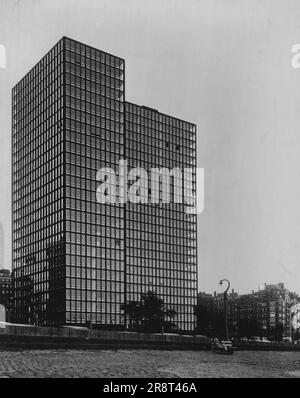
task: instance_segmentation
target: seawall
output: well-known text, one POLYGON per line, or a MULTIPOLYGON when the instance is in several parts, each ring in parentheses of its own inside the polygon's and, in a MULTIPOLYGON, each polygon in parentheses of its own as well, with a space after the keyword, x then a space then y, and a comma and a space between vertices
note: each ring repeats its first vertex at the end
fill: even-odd
POLYGON ((0 327, 0 349, 27 349, 72 348, 89 349, 94 348, 105 349, 137 348, 181 350, 210 350, 210 341, 207 337, 198 335, 198 336, 152 333, 141 333, 118 331, 90 330, 86 328, 58 327, 48 327, 34 326, 6 324, 5 327, 0 327))

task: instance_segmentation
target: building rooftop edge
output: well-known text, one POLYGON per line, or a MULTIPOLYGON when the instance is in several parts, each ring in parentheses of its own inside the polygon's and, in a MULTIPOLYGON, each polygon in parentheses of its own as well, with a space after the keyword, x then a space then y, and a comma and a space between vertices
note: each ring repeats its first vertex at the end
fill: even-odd
POLYGON ((13 90, 17 87, 20 82, 25 79, 27 75, 29 75, 32 70, 49 54, 60 42, 66 40, 66 39, 82 45, 88 47, 93 50, 101 52, 108 55, 112 56, 121 60, 125 63, 126 62, 124 58, 118 56, 113 54, 84 43, 74 39, 67 36, 63 36, 57 41, 56 41, 54 45, 28 70, 20 80, 19 80, 13 85, 12 90, 13 90))
POLYGON ((182 119, 178 117, 165 113, 161 112, 158 110, 148 106, 144 105, 140 105, 131 101, 125 100, 125 105, 126 103, 132 105, 149 110, 153 112, 161 114, 163 116, 171 117, 173 119, 177 120, 181 122, 187 123, 196 127, 197 127, 196 123, 188 121, 184 119, 182 119))

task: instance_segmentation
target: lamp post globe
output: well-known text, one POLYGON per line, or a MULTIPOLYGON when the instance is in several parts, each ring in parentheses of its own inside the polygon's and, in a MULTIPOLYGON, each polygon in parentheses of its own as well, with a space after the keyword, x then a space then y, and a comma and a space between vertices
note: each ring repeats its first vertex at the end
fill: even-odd
POLYGON ((227 342, 229 339, 228 322, 228 306, 227 301, 228 295, 228 291, 230 287, 230 281, 227 279, 222 279, 218 284, 222 286, 224 282, 228 285, 227 286, 224 292, 224 311, 225 327, 225 331, 226 338, 227 342))

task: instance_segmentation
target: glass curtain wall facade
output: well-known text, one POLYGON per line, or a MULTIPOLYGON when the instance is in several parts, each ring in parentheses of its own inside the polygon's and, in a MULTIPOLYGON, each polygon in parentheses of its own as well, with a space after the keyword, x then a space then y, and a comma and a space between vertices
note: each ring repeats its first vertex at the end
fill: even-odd
POLYGON ((13 88, 12 95, 12 216, 13 250, 13 309, 15 321, 19 323, 33 323, 46 324, 54 322, 64 322, 65 307, 64 303, 65 291, 64 287, 65 275, 64 218, 64 136, 63 123, 64 119, 63 98, 63 88, 64 84, 63 71, 63 41, 61 40, 17 85, 13 88))
POLYGON ((54 325, 70 324, 83 325, 90 321, 97 327, 110 328, 124 328, 126 321, 121 306, 127 301, 140 300, 141 294, 151 289, 164 299, 166 306, 177 311, 176 324, 185 331, 193 329, 193 306, 196 302, 197 285, 196 216, 188 216, 180 204, 151 205, 117 204, 97 204, 96 191, 99 184, 96 179, 97 170, 104 167, 116 170, 120 159, 128 159, 128 168, 139 166, 147 170, 152 167, 195 167, 196 126, 146 108, 125 102, 125 60, 67 38, 63 38, 13 89, 13 138, 12 147, 13 187, 13 301, 15 322, 54 325))
POLYGON ((197 295, 197 244, 196 215, 186 214, 187 205, 183 203, 164 203, 155 204, 151 203, 151 196, 154 192, 150 180, 151 168, 166 168, 170 170, 174 168, 192 168, 192 184, 195 192, 196 176, 196 126, 173 117, 162 114, 153 109, 126 102, 126 136, 125 151, 129 170, 134 167, 144 168, 148 173, 148 189, 149 199, 147 204, 126 203, 126 236, 125 240, 126 252, 126 301, 139 301, 142 294, 150 290, 154 292, 164 300, 165 309, 174 309, 177 314, 174 321, 181 330, 189 331, 194 329, 194 307, 197 295))
POLYGON ((124 320, 121 305, 124 301, 124 205, 98 204, 96 198, 97 183, 95 174, 99 168, 111 168, 115 170, 120 159, 124 158, 124 60, 66 38, 66 108, 65 128, 66 132, 66 195, 65 199, 66 213, 66 323, 83 324, 90 321, 94 324, 117 328, 124 324, 124 320))

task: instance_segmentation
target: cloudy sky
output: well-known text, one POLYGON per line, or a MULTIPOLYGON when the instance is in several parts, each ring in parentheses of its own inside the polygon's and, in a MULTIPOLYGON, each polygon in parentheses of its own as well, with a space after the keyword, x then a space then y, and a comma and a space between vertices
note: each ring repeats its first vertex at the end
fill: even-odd
POLYGON ((67 0, 0 0, 0 44, 6 45, 7 67, 0 70, 0 117, 1 123, 0 146, 0 220, 4 225, 6 237, 6 267, 10 268, 11 201, 10 197, 11 87, 64 35, 73 38, 126 59, 126 99, 196 123, 198 130, 198 166, 205 168, 205 211, 199 217, 199 289, 209 291, 218 290, 218 281, 223 277, 229 278, 234 288, 240 292, 250 291, 263 282, 271 283, 284 282, 289 289, 300 291, 300 70, 291 67, 291 47, 300 41, 300 4, 297 0, 67 0))

